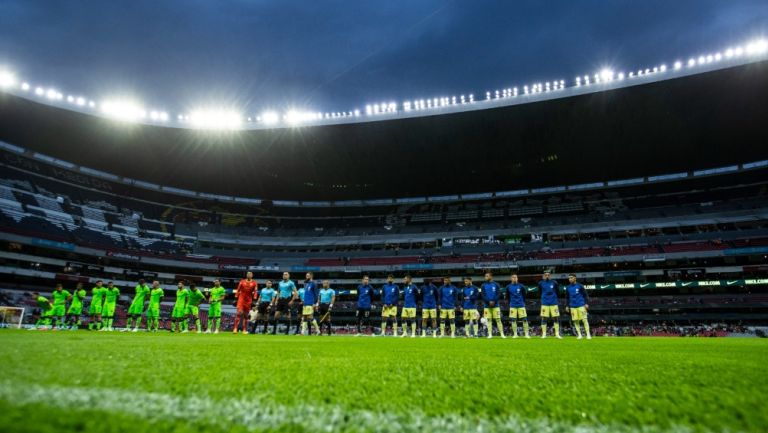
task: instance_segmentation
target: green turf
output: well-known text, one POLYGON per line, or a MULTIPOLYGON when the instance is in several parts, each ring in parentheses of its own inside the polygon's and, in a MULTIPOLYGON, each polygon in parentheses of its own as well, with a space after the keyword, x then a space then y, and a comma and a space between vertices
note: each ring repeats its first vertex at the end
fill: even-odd
POLYGON ((470 429, 519 431, 570 431, 576 426, 589 431, 766 431, 768 415, 763 406, 768 399, 768 375, 764 374, 768 351, 768 341, 755 339, 602 338, 591 340, 476 340, 325 337, 143 334, 17 331, 0 330, 0 431, 191 431, 317 431, 327 426, 326 431, 465 431, 470 429))

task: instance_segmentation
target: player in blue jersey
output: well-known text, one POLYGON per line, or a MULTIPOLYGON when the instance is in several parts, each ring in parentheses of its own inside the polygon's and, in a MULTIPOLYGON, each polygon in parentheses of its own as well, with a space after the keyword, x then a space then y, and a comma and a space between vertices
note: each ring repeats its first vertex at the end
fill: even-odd
POLYGON ((293 281, 290 280, 290 275, 287 271, 282 274, 282 279, 279 283, 278 281, 277 298, 275 305, 275 310, 272 335, 276 334, 278 323, 286 314, 288 317, 288 321, 286 324, 286 329, 285 334, 288 335, 290 328, 291 315, 290 310, 290 304, 296 295, 296 286, 293 281))
POLYGON ((372 301, 374 290, 370 283, 369 277, 367 275, 363 277, 362 282, 358 287, 358 297, 356 314, 357 324, 357 336, 362 335, 362 324, 365 320, 366 325, 369 329, 372 336, 375 335, 373 332, 370 319, 370 315, 372 306, 372 301))
POLYGON ((319 301, 319 290, 313 278, 313 272, 307 272, 303 290, 304 290, 302 299, 303 303, 302 312, 302 321, 300 335, 309 334, 309 327, 310 321, 315 334, 320 336, 320 329, 316 319, 314 317, 315 308, 316 308, 319 301))
POLYGON ((493 279, 493 274, 489 271, 484 274, 485 281, 481 286, 481 292, 484 304, 484 317, 487 321, 487 338, 492 338, 493 334, 493 323, 495 322, 501 338, 506 338, 501 319, 501 311, 498 303, 502 292, 501 287, 493 279))
POLYGON ((327 326, 328 335, 332 335, 331 313, 336 297, 336 291, 330 287, 330 283, 328 279, 323 281, 323 286, 319 293, 320 301, 318 309, 318 313, 320 316, 320 326, 322 331, 323 324, 327 326))
POLYGON ((523 285, 518 282, 518 274, 512 274, 510 278, 510 283, 506 288, 509 301, 509 316, 513 333, 513 338, 518 338, 518 328, 521 321, 525 338, 530 338, 529 330, 529 326, 526 309, 525 296, 528 289, 523 285))
POLYGON ((587 318, 588 302, 588 295, 585 287, 577 281, 576 274, 569 274, 569 284, 566 288, 566 312, 570 312, 571 316, 572 325, 575 329, 577 334, 577 339, 582 339, 582 335, 579 323, 583 324, 587 339, 591 339, 590 329, 587 318))
POLYGON ((263 329, 262 333, 266 334, 268 329, 270 312, 273 307, 277 297, 277 293, 273 286, 272 280, 267 280, 265 283, 265 287, 261 289, 258 296, 257 313, 257 319, 256 317, 257 327, 259 322, 263 322, 263 329))
POLYGON ((538 282, 538 287, 541 297, 541 326, 542 334, 541 338, 546 338, 548 322, 551 321, 555 336, 559 339, 562 338, 560 332, 558 298, 559 286, 557 281, 551 279, 551 272, 544 272, 542 280, 538 282))
POLYGON ((387 283, 382 286, 382 312, 381 335, 386 336, 386 328, 390 318, 392 321, 392 332, 393 336, 397 336, 397 312, 400 294, 400 288, 394 282, 394 277, 391 273, 387 278, 387 283))
POLYGON ((416 284, 412 284, 412 279, 410 275, 406 275, 403 280, 403 307, 401 311, 401 317, 402 333, 401 337, 406 337, 408 334, 408 327, 411 331, 411 337, 416 337, 417 322, 416 318, 417 302, 419 294, 419 290, 416 284))
POLYGON ((480 290, 472 284, 472 279, 469 277, 464 277, 464 286, 461 293, 462 301, 463 318, 465 325, 465 337, 477 337, 477 321, 479 317, 477 308, 477 304, 480 294, 480 290))
POLYGON ((451 333, 451 338, 455 338, 455 331, 456 327, 455 322, 455 316, 456 304, 458 296, 458 290, 451 282, 450 277, 443 277, 443 286, 441 286, 439 291, 440 307, 440 336, 445 337, 445 325, 447 321, 450 325, 451 333))
POLYGON ((437 312, 438 290, 436 286, 432 282, 425 280, 425 284, 421 287, 420 291, 422 298, 422 328, 421 337, 426 337, 427 323, 428 319, 431 319, 431 328, 433 337, 437 337, 437 312))

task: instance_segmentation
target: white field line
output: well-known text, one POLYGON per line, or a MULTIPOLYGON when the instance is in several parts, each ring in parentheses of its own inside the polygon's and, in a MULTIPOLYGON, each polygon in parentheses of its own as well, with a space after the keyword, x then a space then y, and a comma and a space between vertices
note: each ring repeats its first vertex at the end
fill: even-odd
POLYGON ((409 433, 497 432, 532 433, 654 433, 664 432, 691 433, 691 429, 681 426, 665 429, 650 426, 641 428, 618 425, 576 425, 542 419, 524 419, 512 416, 488 419, 478 419, 454 415, 430 416, 422 413, 417 409, 404 414, 384 413, 361 410, 346 410, 341 407, 304 404, 293 406, 285 406, 270 402, 261 401, 257 398, 243 399, 215 399, 202 396, 180 396, 120 389, 73 387, 53 385, 27 384, 4 380, 0 385, 0 399, 9 405, 18 406, 41 404, 70 411, 91 410, 134 416, 149 422, 174 420, 182 424, 212 426, 220 426, 222 431, 227 430, 229 426, 241 426, 251 431, 271 429, 302 427, 308 431, 346 432, 409 433))

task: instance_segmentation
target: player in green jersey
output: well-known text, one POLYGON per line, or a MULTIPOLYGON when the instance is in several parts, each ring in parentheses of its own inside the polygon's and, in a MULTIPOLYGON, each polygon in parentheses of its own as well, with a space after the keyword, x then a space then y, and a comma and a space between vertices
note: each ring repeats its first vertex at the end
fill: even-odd
POLYGON ((83 289, 83 283, 77 283, 76 287, 72 294, 70 306, 67 311, 66 322, 72 330, 78 329, 80 325, 80 317, 82 313, 83 301, 87 295, 87 291, 83 289))
POLYGON ((172 312, 171 321, 171 332, 175 332, 178 324, 178 330, 181 332, 189 332, 186 328, 187 323, 185 319, 185 314, 189 299, 190 292, 185 286, 185 282, 181 281, 177 283, 176 301, 172 312))
MULTIPOLYGON (((199 307, 206 298, 204 293, 200 289, 196 287, 195 283, 191 283, 188 303, 185 312, 188 320, 194 319, 196 332, 201 333, 202 332, 199 314, 199 307)), ((184 326, 188 329, 189 323, 186 321, 184 326)))
POLYGON ((147 331, 157 332, 159 327, 160 309, 160 303, 164 295, 164 291, 160 286, 159 281, 153 281, 151 289, 149 293, 149 301, 146 313, 147 319, 147 331))
POLYGON ((66 302, 71 299, 71 295, 68 291, 64 290, 61 283, 56 283, 55 289, 52 293, 53 302, 52 305, 51 316, 55 321, 55 325, 53 329, 64 329, 66 308, 66 302))
POLYGON ((114 330, 113 325, 116 306, 120 293, 119 289, 111 282, 108 282, 104 292, 104 302, 102 310, 102 316, 104 319, 104 327, 100 330, 112 331, 114 330))
POLYGON ((218 334, 220 329, 221 315, 221 306, 226 294, 226 290, 221 285, 220 280, 216 279, 214 282, 214 286, 209 291, 208 301, 210 305, 208 312, 208 321, 206 333, 211 333, 213 328, 215 330, 212 332, 218 334))
POLYGON ((102 279, 95 282, 96 286, 92 288, 91 293, 92 297, 89 308, 89 320, 88 329, 91 330, 96 329, 100 330, 102 327, 102 314, 104 293, 106 289, 103 285, 102 279))
POLYGON ((53 308, 53 304, 46 298, 42 296, 37 292, 32 292, 32 297, 35 301, 37 306, 40 310, 34 329, 46 329, 50 324, 51 312, 53 308))
POLYGON ((131 304, 127 312, 127 321, 125 330, 129 332, 134 325, 133 332, 138 332, 141 325, 142 315, 144 312, 144 304, 147 296, 150 292, 150 287, 146 283, 144 279, 140 279, 135 288, 135 294, 131 304))

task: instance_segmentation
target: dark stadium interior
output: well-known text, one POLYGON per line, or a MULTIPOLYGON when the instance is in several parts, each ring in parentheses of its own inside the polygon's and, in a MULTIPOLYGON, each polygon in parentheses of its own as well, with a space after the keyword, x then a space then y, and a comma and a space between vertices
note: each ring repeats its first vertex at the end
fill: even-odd
POLYGON ((510 107, 434 116, 330 126, 210 133, 172 128, 116 124, 112 121, 55 108, 4 94, 0 97, 0 140, 82 165, 123 176, 196 191, 270 199, 301 200, 326 200, 383 198, 497 191, 553 186, 692 170, 768 158, 768 125, 763 121, 767 116, 768 80, 764 80, 768 61, 627 88, 510 107))

